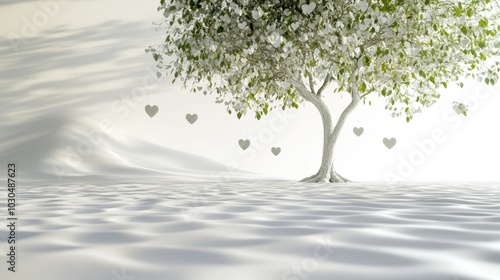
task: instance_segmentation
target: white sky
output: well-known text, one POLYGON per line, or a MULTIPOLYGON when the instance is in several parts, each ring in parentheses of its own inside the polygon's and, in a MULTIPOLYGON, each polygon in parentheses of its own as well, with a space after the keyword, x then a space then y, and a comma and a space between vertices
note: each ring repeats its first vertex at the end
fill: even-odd
MULTIPOLYGON (((156 11, 158 1, 107 0, 103 1, 68 1, 64 5, 60 3, 48 14, 37 1, 11 1, 0 3, 2 50, 2 95, 14 94, 13 90, 22 94, 13 101, 11 111, 15 114, 15 107, 21 104, 34 112, 42 106, 57 112, 64 112, 66 118, 91 118, 97 122, 110 118, 118 129, 164 146, 201 155, 228 164, 236 162, 241 168, 260 173, 295 179, 307 176, 317 170, 321 154, 322 129, 318 113, 308 104, 285 114, 275 112, 258 122, 251 115, 239 120, 227 114, 224 107, 215 103, 215 97, 188 93, 177 84, 171 85, 169 77, 160 79, 161 84, 151 88, 152 95, 135 102, 132 96, 134 88, 142 86, 142 79, 150 75, 146 68, 155 66, 151 56, 144 52, 144 48, 161 40, 161 34, 155 33, 152 21, 160 18, 156 11), (148 104, 159 106, 160 112, 152 119, 145 114, 144 107, 148 104), (34 36, 23 41, 15 53, 9 37, 34 36), (252 146, 244 153, 237 144, 240 138, 253 140, 252 146), (196 113, 200 117, 193 126, 184 119, 187 113, 196 113), (278 157, 271 153, 271 147, 281 147, 282 151, 278 157)), ((384 110, 379 97, 372 97, 375 106, 359 106, 346 123, 337 147, 336 166, 341 174, 355 180, 386 180, 385 175, 389 172, 405 180, 488 181, 500 180, 499 87, 487 87, 475 82, 467 82, 465 88, 452 87, 442 94, 442 99, 433 107, 416 116, 408 125, 403 118, 394 119, 384 110), (425 156, 415 141, 422 141, 441 131, 441 143, 431 142, 432 148, 425 156), (458 116, 452 109, 453 100, 470 105, 469 117, 458 116), (384 137, 397 139, 397 145, 389 150, 381 143, 384 137), (364 127, 364 134, 357 138, 352 131, 353 127, 364 127), (403 167, 405 161, 414 163, 403 167)), ((337 117, 348 102, 346 97, 332 96, 327 100, 337 117)))

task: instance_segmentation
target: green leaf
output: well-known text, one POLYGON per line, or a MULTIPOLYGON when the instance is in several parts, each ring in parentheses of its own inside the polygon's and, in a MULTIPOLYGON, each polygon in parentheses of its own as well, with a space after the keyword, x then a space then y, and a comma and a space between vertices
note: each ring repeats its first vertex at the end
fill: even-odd
POLYGON ((363 62, 364 66, 369 66, 371 62, 371 60, 368 56, 364 56, 363 58, 363 62))
POLYGON ((418 74, 424 78, 426 78, 426 75, 424 71, 422 70, 421 70, 418 72, 420 73, 418 74))
POLYGON ((359 86, 359 90, 364 93, 366 92, 367 87, 365 82, 364 82, 359 86))
POLYGON ((224 30, 225 29, 221 26, 217 29, 217 33, 222 33, 224 30))
POLYGON ((471 15, 472 17, 473 11, 470 7, 467 11, 467 15, 470 19, 471 15))
POLYGON ((464 26, 463 25, 460 29, 463 34, 466 35, 467 35, 467 28, 464 26))
POLYGON ((242 115, 242 113, 240 112, 237 113, 237 118, 240 119, 241 119, 242 115))
POLYGON ((447 83, 446 82, 442 82, 442 85, 445 87, 443 88, 447 88, 447 83))
POLYGON ((436 84, 434 76, 432 76, 428 79, 435 85, 436 85, 436 84))
POLYGON ((486 19, 481 19, 479 22, 479 26, 482 27, 487 27, 488 25, 488 20, 486 19))

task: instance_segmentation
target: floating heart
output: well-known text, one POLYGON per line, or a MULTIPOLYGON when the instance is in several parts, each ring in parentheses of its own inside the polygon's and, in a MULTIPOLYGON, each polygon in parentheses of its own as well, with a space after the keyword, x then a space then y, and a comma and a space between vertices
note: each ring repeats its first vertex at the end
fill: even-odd
POLYGON ((194 124, 197 120, 198 119, 198 115, 196 114, 190 115, 192 114, 188 114, 186 115, 186 119, 190 124, 194 124))
POLYGON ((466 117, 467 113, 467 106, 465 104, 459 103, 457 103, 453 105, 453 108, 456 113, 460 115, 465 115, 466 117))
POLYGON ((279 147, 273 147, 271 150, 274 155, 277 156, 280 154, 281 150, 281 148, 279 147))
POLYGON ((240 139, 239 142, 238 141, 240 147, 244 150, 246 150, 250 145, 250 140, 247 139, 247 140, 240 139))
POLYGON ((354 134, 359 137, 360 136, 363 134, 364 130, 364 128, 362 127, 354 127, 353 130, 354 134))
POLYGON ((159 110, 158 106, 154 105, 155 106, 147 105, 146 104, 145 110, 146 112, 151 118, 155 116, 159 110))
POLYGON ((395 138, 387 139, 389 138, 384 138, 383 141, 384 145, 389 149, 390 149, 394 147, 396 143, 396 139, 395 138))
POLYGON ((305 4, 301 6, 303 13, 307 14, 308 15, 312 13, 312 12, 316 7, 316 3, 312 2, 308 5, 305 4))

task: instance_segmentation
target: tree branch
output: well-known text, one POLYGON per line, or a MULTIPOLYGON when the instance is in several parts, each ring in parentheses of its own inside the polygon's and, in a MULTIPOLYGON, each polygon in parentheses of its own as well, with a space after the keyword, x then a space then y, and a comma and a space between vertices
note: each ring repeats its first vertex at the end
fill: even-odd
POLYGON ((310 89, 313 94, 316 94, 316 92, 314 88, 314 82, 311 74, 309 73, 308 77, 309 81, 309 85, 310 89))
POLYGON ((319 89, 317 93, 318 96, 322 96, 321 95, 324 90, 329 84, 331 80, 331 78, 330 74, 326 74, 328 75, 326 76, 322 86, 319 89))
POLYGON ((374 91, 371 91, 367 93, 361 96, 360 95, 360 100, 361 100, 368 95, 374 91))
POLYGON ((314 93, 310 92, 301 80, 302 80, 300 76, 298 77, 292 74, 292 72, 288 69, 282 69, 282 70, 289 78, 289 80, 293 86, 297 89, 297 91, 301 97, 310 102, 316 105, 320 100, 314 93))

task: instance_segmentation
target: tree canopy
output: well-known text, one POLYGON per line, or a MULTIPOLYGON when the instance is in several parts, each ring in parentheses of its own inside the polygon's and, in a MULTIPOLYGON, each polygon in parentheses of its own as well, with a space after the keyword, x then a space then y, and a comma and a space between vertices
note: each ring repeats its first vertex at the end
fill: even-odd
POLYGON ((295 108, 304 101, 296 85, 300 83, 317 96, 339 92, 359 93, 363 101, 368 94, 374 93, 386 98, 386 108, 398 115, 404 115, 408 121, 423 108, 431 105, 440 97, 438 89, 455 83, 463 87, 463 78, 474 78, 493 85, 498 82, 500 46, 500 6, 497 0, 309 0, 162 0, 158 9, 166 18, 158 25, 165 30, 165 42, 145 50, 152 52, 160 74, 168 73, 195 92, 216 93, 218 103, 225 103, 229 112, 240 116, 252 110, 258 119, 276 107, 295 108))

